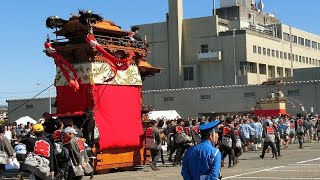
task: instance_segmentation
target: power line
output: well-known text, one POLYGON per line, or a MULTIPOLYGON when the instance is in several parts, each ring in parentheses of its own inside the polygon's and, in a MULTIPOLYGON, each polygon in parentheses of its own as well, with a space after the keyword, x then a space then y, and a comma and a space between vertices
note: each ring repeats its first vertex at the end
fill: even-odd
POLYGON ((9 91, 7 92, 4 91, 0 92, 0 94, 5 94, 3 95, 10 94, 22 94, 33 93, 40 92, 38 91, 19 91, 21 92, 17 91, 15 92, 9 91))
POLYGON ((6 114, 9 114, 13 112, 21 107, 29 102, 34 99, 41 94, 47 90, 55 84, 52 84, 46 88, 34 96, 23 103, 6 114))

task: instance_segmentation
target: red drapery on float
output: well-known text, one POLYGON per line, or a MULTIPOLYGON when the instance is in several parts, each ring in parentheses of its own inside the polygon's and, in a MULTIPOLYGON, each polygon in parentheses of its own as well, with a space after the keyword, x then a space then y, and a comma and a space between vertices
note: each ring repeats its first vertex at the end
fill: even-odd
POLYGON ((118 70, 126 70, 130 65, 131 60, 134 56, 134 52, 132 50, 129 54, 129 57, 128 57, 124 59, 119 59, 108 53, 97 41, 94 36, 95 35, 88 35, 86 38, 87 43, 88 43, 103 56, 105 60, 110 66, 114 74, 115 75, 105 81, 107 81, 107 82, 113 79, 116 75, 118 70))
POLYGON ((58 105, 57 114, 63 114, 80 111, 85 112, 88 107, 94 108, 94 113, 95 121, 98 127, 100 135, 100 149, 104 149, 119 148, 140 146, 140 137, 143 133, 141 122, 141 103, 140 99, 141 93, 141 86, 121 86, 100 84, 91 86, 90 84, 84 84, 79 91, 75 92, 70 88, 66 86, 57 86, 57 101, 58 105))
POLYGON ((76 91, 79 89, 78 77, 76 72, 72 65, 65 59, 53 48, 49 42, 46 42, 45 45, 46 50, 49 55, 53 58, 56 64, 60 69, 70 86, 74 88, 75 92, 76 91), (71 77, 67 71, 66 68, 72 73, 73 77, 73 79, 71 79, 71 77))

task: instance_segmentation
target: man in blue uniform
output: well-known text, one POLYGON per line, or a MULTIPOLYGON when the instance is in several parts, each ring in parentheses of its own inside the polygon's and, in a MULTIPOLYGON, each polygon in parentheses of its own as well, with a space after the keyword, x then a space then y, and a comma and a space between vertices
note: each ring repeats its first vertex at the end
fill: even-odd
POLYGON ((194 147, 188 149, 184 156, 183 161, 181 174, 185 180, 216 180, 220 178, 221 154, 218 149, 214 148, 213 144, 216 139, 215 138, 213 128, 219 124, 218 119, 216 121, 201 125, 199 128, 201 134, 201 138, 202 142, 194 147))

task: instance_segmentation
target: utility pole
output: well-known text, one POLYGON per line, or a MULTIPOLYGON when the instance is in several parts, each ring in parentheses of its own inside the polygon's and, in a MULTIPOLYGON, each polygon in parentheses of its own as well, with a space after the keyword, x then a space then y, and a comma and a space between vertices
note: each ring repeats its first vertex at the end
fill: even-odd
POLYGON ((216 16, 216 0, 213 0, 213 15, 216 16))
POLYGON ((51 107, 52 109, 51 103, 52 105, 51 100, 51 91, 49 87, 48 91, 49 95, 49 114, 53 113, 52 112, 51 107))
POLYGON ((234 72, 234 84, 237 85, 237 78, 236 63, 236 54, 235 41, 236 29, 233 29, 233 58, 234 72))
POLYGON ((290 30, 290 51, 291 65, 291 77, 293 77, 293 56, 292 53, 293 55, 293 51, 292 40, 293 40, 292 35, 292 29, 291 25, 289 26, 290 30))

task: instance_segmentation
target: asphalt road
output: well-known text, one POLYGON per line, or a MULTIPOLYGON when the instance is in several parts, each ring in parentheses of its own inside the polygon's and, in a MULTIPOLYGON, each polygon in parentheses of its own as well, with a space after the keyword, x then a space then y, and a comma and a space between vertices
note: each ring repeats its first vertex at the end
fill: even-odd
MULTIPOLYGON (((297 144, 290 145, 288 149, 282 149, 282 156, 277 160, 271 157, 271 153, 265 155, 263 161, 259 156, 262 151, 253 151, 243 154, 239 159, 240 161, 238 165, 232 168, 223 167, 222 170, 223 179, 241 179, 256 179, 261 180, 284 179, 309 180, 320 179, 320 143, 304 143, 304 149, 299 149, 297 144)), ((160 171, 153 172, 149 166, 140 167, 130 171, 116 171, 108 174, 100 175, 95 175, 94 179, 97 180, 113 179, 122 180, 178 180, 182 179, 181 174, 180 176, 181 167, 172 167, 171 164, 167 164, 163 165, 159 163, 160 171)), ((83 179, 89 179, 88 177, 83 179)))

